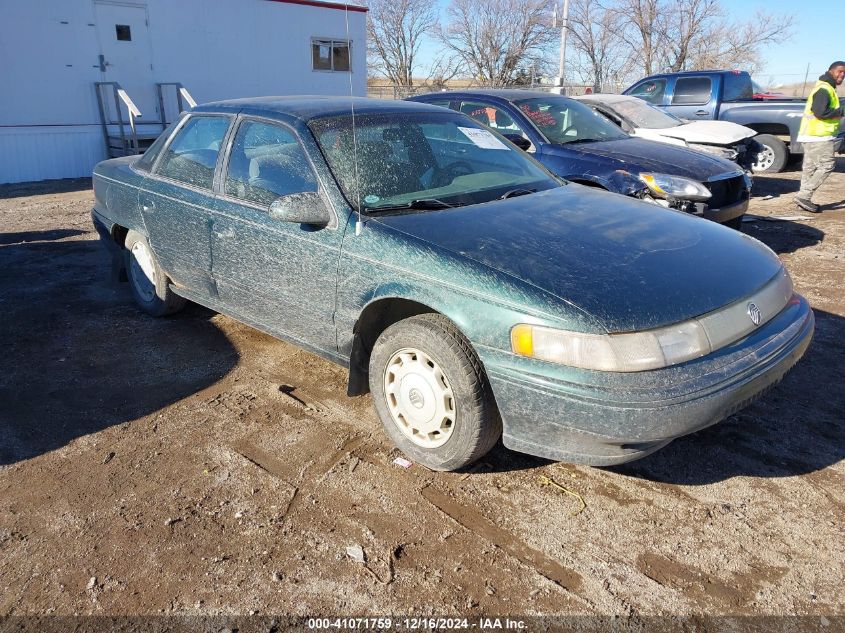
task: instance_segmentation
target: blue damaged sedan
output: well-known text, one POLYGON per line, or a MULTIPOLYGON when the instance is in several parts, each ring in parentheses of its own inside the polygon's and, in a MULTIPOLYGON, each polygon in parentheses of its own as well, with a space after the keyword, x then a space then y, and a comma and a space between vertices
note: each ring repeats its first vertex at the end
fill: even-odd
POLYGON ((543 92, 513 89, 486 89, 455 92, 438 92, 412 97, 408 100, 439 105, 463 112, 506 137, 530 153, 552 172, 571 181, 641 199, 703 217, 739 229, 748 206, 752 181, 735 162, 699 151, 628 135, 612 122, 583 103, 563 96, 543 92))
POLYGON ((325 97, 280 97, 211 103, 186 112, 143 156, 106 160, 95 167, 93 222, 142 311, 164 317, 192 300, 349 367, 348 395, 370 394, 386 434, 412 459, 438 471, 462 468, 483 456, 501 439, 508 448, 548 458, 595 465, 616 464, 643 457, 677 438, 714 424, 742 408, 779 380, 801 357, 813 337, 814 317, 806 300, 794 292, 790 276, 774 253, 750 237, 696 217, 560 180, 496 133, 461 113, 419 103, 354 99, 325 97))

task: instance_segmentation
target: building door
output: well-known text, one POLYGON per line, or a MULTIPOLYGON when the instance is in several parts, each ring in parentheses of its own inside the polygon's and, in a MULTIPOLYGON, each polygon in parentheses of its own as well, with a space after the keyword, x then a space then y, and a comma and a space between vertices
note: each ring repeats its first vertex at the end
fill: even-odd
MULTIPOLYGON (((151 46, 147 16, 147 9, 145 5, 134 5, 105 2, 94 2, 96 22, 101 55, 100 61, 102 81, 118 82, 142 113, 139 123, 153 123, 159 120, 157 98, 153 75, 151 46)), ((108 105, 112 118, 116 118, 113 112, 114 105, 111 99, 107 99, 108 105)), ((127 113, 124 108, 124 120, 127 113)))

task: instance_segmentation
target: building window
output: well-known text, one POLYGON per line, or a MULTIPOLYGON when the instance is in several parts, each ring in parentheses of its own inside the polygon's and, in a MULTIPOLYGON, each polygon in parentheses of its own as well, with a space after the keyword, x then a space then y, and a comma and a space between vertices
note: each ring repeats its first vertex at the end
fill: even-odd
POLYGON ((118 41, 131 41, 131 30, 129 25, 124 25, 119 24, 115 25, 116 31, 116 36, 118 41))
POLYGON ((345 40, 312 39, 312 58, 314 70, 346 72, 350 71, 350 42, 345 40))

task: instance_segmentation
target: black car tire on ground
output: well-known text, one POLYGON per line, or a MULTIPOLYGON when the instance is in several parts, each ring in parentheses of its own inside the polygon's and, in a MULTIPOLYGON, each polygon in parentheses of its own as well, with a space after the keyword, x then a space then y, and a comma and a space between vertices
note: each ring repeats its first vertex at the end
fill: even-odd
MULTIPOLYGON (((473 463, 491 450, 501 436, 502 424, 489 384, 480 361, 468 341, 448 319, 438 314, 422 314, 393 324, 380 335, 374 346, 369 362, 369 383, 376 411, 389 437, 410 459, 431 469, 441 471, 455 470, 473 463), (410 430, 403 430, 391 411, 410 409, 411 404, 402 409, 402 400, 388 393, 387 383, 393 381, 396 387, 401 384, 406 391, 405 380, 424 385, 417 393, 418 400, 414 400, 414 389, 410 389, 410 402, 422 409, 429 406, 429 400, 437 400, 438 390, 452 393, 446 400, 451 402, 453 422, 444 433, 448 438, 441 446, 425 447, 410 439, 410 430), (396 382, 394 369, 403 363, 406 357, 410 366, 419 366, 421 371, 409 370, 400 382, 396 382), (437 380, 433 390, 427 392, 425 373, 430 368, 437 380), (424 398, 420 398, 420 391, 425 392, 424 398)), ((429 440, 430 436, 417 435, 424 441, 429 440)), ((416 422, 406 418, 408 425, 413 426, 416 422)))
POLYGON ((773 135, 765 134, 757 134, 752 140, 758 145, 751 149, 757 155, 751 167, 753 172, 758 173, 778 173, 782 171, 786 165, 789 158, 789 152, 785 143, 773 135))
POLYGON ((129 231, 125 239, 126 255, 126 267, 127 275, 134 299, 138 305, 144 312, 157 317, 169 315, 179 311, 185 306, 187 300, 173 292, 169 285, 169 279, 164 271, 160 266, 146 239, 136 231, 129 231), (146 263, 153 275, 153 280, 144 273, 141 261, 145 257, 149 258, 146 263))

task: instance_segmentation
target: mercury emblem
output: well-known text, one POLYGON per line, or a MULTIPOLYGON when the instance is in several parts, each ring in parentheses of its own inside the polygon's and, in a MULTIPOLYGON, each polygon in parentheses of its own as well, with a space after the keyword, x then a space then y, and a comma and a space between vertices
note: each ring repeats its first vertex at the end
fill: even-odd
POLYGON ((747 313, 751 320, 755 326, 759 326, 762 319, 762 315, 760 309, 752 302, 748 302, 747 313))

